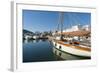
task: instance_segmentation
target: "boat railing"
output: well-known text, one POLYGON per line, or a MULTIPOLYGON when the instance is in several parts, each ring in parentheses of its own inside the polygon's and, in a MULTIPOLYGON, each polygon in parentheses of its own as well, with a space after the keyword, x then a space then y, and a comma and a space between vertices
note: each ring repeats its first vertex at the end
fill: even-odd
POLYGON ((91 46, 91 44, 87 43, 84 42, 84 44, 82 41, 76 40, 60 40, 66 44, 69 44, 75 46, 87 47, 90 48, 91 46))

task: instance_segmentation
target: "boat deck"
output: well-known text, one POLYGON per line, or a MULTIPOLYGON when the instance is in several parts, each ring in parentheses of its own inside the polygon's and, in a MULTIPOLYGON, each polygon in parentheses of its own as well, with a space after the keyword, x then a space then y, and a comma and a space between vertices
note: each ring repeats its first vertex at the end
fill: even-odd
POLYGON ((64 41, 59 40, 55 40, 56 42, 65 46, 70 47, 77 49, 86 51, 90 52, 91 50, 91 48, 82 46, 80 45, 75 45, 62 42, 64 41))

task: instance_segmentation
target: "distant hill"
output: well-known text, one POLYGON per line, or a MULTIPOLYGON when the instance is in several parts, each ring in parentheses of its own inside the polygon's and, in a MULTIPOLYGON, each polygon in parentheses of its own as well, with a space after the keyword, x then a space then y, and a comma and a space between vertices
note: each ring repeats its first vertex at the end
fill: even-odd
POLYGON ((23 34, 33 34, 33 32, 25 29, 23 29, 23 34))

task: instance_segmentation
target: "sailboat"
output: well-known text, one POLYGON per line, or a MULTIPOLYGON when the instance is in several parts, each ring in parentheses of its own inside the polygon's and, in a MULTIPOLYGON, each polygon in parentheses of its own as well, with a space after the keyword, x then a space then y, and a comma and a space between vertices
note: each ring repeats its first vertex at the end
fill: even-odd
MULTIPOLYGON (((69 29, 71 30, 65 31, 63 29, 63 25, 64 27, 63 22, 64 16, 63 18, 64 13, 62 12, 60 12, 59 15, 59 21, 58 26, 60 26, 60 31, 58 30, 54 33, 53 37, 54 37, 52 41, 53 45, 54 49, 53 47, 53 52, 58 56, 64 59, 67 59, 67 55, 69 54, 77 56, 90 58, 91 56, 91 45, 90 41, 91 35, 90 36, 91 32, 92 31, 88 30, 80 29, 79 27, 80 25, 73 26, 72 28, 69 29), (74 27, 78 29, 73 29, 73 27, 74 27)), ((59 27, 58 28, 59 30, 59 27)))

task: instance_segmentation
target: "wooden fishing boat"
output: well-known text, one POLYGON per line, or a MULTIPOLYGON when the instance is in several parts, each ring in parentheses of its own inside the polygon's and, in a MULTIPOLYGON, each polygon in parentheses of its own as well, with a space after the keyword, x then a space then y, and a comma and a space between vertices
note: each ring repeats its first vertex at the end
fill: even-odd
POLYGON ((82 29, 78 30, 74 30, 67 32, 63 32, 63 13, 60 13, 59 22, 60 25, 61 23, 61 28, 60 29, 62 30, 55 32, 54 37, 52 41, 54 47, 53 50, 54 53, 64 59, 67 59, 68 53, 72 55, 84 57, 90 58, 91 56, 91 46, 90 37, 91 31, 89 30, 80 30, 82 29), (78 39, 75 39, 76 38, 78 39))

